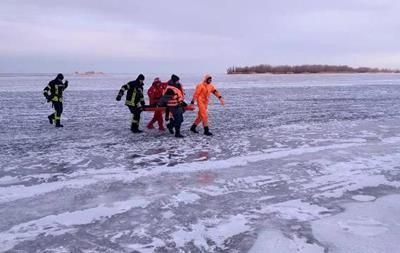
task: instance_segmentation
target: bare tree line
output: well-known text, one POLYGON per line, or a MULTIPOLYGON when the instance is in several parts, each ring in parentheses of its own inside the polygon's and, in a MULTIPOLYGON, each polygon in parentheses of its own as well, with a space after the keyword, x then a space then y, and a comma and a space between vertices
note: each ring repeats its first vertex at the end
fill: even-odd
POLYGON ((346 65, 299 65, 295 66, 285 65, 274 66, 266 64, 262 64, 254 66, 234 67, 227 68, 227 74, 260 74, 264 73, 277 74, 303 74, 310 73, 314 74, 319 73, 400 73, 400 70, 386 69, 375 68, 363 67, 354 68, 346 65))

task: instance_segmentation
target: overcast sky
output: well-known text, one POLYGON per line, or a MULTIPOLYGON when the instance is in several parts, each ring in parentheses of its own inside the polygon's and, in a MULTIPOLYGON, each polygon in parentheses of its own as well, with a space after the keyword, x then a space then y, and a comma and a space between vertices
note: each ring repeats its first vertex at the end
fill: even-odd
POLYGON ((143 1, 115 0, 0 0, 0 72, 65 72, 94 70, 119 73, 144 72, 163 73, 174 72, 179 73, 224 72, 227 67, 234 65, 253 65, 262 63, 277 64, 347 64, 353 66, 368 66, 400 68, 400 0, 337 0, 333 1, 313 0, 229 0, 204 0, 200 1, 178 0, 147 0, 143 1))

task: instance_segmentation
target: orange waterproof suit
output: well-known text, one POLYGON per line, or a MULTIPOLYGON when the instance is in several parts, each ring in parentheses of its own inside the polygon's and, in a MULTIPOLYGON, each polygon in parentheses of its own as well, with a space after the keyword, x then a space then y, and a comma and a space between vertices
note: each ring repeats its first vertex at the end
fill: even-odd
POLYGON ((219 99, 222 105, 224 105, 224 100, 223 100, 221 95, 210 81, 211 81, 211 76, 209 75, 205 75, 203 81, 197 85, 195 92, 193 96, 192 103, 197 102, 199 110, 197 117, 193 124, 193 125, 197 126, 198 125, 202 122, 204 127, 208 127, 208 115, 207 111, 209 100, 210 95, 213 94, 219 99))

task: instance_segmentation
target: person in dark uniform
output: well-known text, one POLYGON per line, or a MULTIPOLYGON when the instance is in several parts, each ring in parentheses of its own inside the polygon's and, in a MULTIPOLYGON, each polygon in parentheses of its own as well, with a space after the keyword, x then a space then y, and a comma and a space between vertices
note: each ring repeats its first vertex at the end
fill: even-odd
POLYGON ((68 80, 66 80, 63 84, 63 81, 64 77, 62 73, 58 74, 54 80, 50 81, 48 85, 44 88, 43 93, 43 94, 47 100, 47 102, 52 102, 53 107, 55 111, 54 113, 48 116, 48 119, 51 125, 55 122, 55 126, 58 127, 64 127, 61 123, 61 115, 63 111, 63 92, 68 86, 68 80))
POLYGON ((170 122, 166 125, 171 134, 175 133, 176 138, 185 138, 181 133, 181 126, 183 119, 184 108, 187 104, 184 101, 184 92, 182 86, 179 81, 179 77, 173 74, 170 81, 169 81, 164 94, 161 98, 159 102, 159 106, 165 106, 165 104, 167 108, 166 113, 170 122), (175 128, 175 132, 174 131, 175 128))
POLYGON ((126 84, 122 86, 116 98, 117 101, 120 101, 126 90, 127 93, 125 105, 128 107, 133 116, 131 126, 131 131, 134 133, 140 133, 143 131, 139 130, 140 117, 141 113, 145 105, 144 95, 143 94, 143 90, 144 82, 145 78, 143 74, 141 74, 133 81, 131 81, 126 84))

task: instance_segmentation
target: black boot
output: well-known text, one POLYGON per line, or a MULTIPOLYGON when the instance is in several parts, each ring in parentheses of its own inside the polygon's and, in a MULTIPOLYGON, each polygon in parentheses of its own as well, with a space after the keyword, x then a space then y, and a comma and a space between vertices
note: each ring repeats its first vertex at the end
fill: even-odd
POLYGON ((59 119, 55 121, 57 122, 56 123, 55 127, 59 128, 64 126, 61 124, 59 119))
POLYGON ((180 127, 175 127, 175 137, 178 138, 184 138, 183 134, 182 136, 180 132, 180 127))
POLYGON ((190 129, 191 132, 195 133, 199 133, 196 129, 197 126, 194 124, 193 124, 190 129))
POLYGON ((209 127, 207 126, 205 127, 204 128, 204 135, 208 136, 212 136, 213 134, 209 131, 209 127))
POLYGON ((133 124, 133 122, 131 126, 131 131, 134 133, 141 133, 144 131, 139 130, 139 126, 137 124, 133 124))
POLYGON ((166 125, 170 133, 170 134, 174 134, 173 125, 173 123, 171 119, 170 122, 166 125))
POLYGON ((54 114, 50 115, 49 114, 48 119, 50 124, 53 124, 53 120, 54 114))

